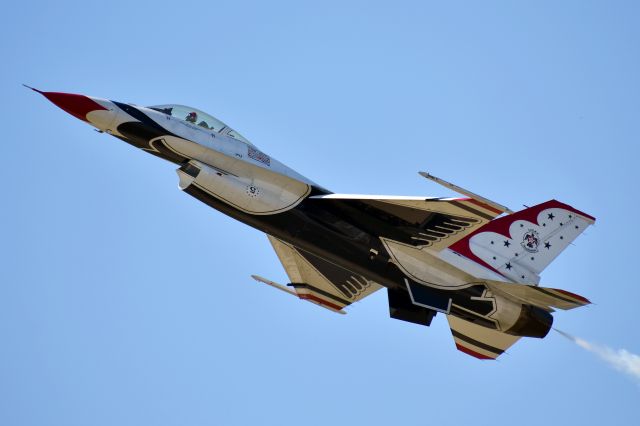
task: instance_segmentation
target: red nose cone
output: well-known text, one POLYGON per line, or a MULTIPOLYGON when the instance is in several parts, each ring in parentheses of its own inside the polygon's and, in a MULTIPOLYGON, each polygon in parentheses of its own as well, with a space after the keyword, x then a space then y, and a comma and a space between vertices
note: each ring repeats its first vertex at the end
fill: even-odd
POLYGON ((88 121, 86 116, 89 112, 97 110, 107 110, 107 109, 86 96, 82 95, 56 92, 39 92, 53 103, 70 114, 84 121, 88 121))

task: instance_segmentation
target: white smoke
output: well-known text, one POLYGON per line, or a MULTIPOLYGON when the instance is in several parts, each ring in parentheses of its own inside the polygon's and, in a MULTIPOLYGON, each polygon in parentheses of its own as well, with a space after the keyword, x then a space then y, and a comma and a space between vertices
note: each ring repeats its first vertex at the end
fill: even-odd
POLYGON ((553 329, 586 350, 596 355, 617 370, 622 372, 640 381, 640 356, 623 349, 616 350, 608 347, 592 343, 559 330, 557 329, 553 329))

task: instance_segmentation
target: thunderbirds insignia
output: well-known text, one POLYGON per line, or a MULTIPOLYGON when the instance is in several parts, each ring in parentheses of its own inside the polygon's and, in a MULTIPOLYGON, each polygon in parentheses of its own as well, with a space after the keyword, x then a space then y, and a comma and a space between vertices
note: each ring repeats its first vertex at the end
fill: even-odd
POLYGON ((527 252, 534 253, 538 252, 538 248, 540 240, 539 239, 538 232, 530 228, 524 235, 521 245, 527 252))

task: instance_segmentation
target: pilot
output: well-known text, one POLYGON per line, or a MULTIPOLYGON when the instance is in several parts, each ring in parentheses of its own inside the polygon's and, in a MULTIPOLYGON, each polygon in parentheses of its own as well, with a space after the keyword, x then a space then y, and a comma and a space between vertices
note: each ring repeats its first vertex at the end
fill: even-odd
POLYGON ((185 120, 188 122, 193 123, 195 124, 197 120, 197 113, 195 112, 190 112, 187 116, 185 120))

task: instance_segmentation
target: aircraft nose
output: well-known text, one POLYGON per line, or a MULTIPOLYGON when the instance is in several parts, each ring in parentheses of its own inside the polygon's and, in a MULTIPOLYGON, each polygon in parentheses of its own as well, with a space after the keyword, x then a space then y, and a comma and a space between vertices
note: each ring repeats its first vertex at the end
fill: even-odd
POLYGON ((108 109, 91 98, 87 96, 76 94, 57 92, 44 92, 32 88, 32 90, 36 91, 46 97, 50 101, 63 110, 81 120, 88 122, 87 114, 93 111, 100 110, 106 110, 108 109))

